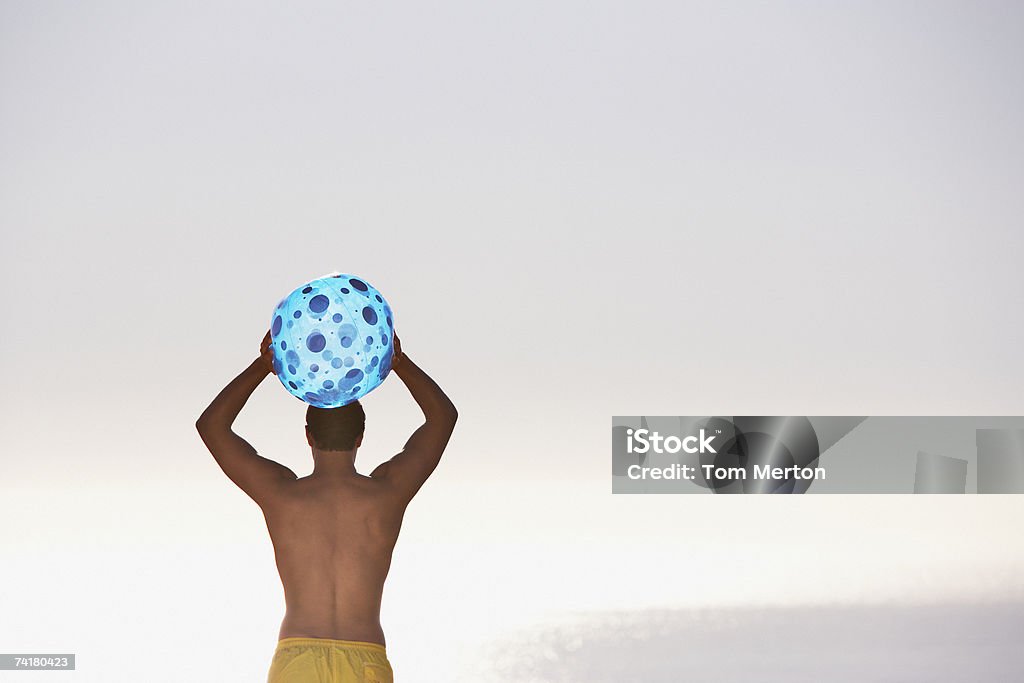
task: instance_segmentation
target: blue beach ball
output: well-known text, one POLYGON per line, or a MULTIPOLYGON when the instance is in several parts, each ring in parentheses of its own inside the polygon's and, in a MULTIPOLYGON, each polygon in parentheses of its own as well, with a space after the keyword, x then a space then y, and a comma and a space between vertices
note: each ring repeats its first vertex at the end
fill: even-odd
POLYGON ((391 308, 380 293, 362 278, 342 273, 332 273, 315 279, 298 287, 280 302, 274 310, 270 326, 274 369, 283 386, 300 400, 319 408, 332 408, 352 403, 379 386, 390 372, 393 355, 393 316, 391 308))

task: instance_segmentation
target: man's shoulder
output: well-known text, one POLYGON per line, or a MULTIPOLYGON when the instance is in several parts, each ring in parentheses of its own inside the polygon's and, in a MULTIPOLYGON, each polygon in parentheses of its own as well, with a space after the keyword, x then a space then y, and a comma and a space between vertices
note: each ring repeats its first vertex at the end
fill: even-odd
POLYGON ((392 488, 388 480, 389 463, 385 462, 379 465, 368 475, 359 473, 341 480, 322 480, 309 475, 282 482, 278 490, 280 499, 287 500, 306 501, 322 497, 328 497, 334 500, 351 496, 359 498, 366 494, 377 495, 386 495, 392 488))
POLYGON ((385 461, 377 466, 369 475, 369 479, 376 481, 383 481, 387 476, 392 464, 390 461, 385 461))

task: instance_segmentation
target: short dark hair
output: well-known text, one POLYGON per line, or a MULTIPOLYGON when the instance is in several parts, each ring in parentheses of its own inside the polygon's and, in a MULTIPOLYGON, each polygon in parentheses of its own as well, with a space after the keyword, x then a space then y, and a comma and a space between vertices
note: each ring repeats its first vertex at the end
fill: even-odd
POLYGON ((306 422, 314 445, 321 450, 350 450, 354 448, 357 440, 363 433, 365 426, 365 413, 360 403, 356 401, 349 404, 334 408, 320 408, 310 405, 306 412, 306 422))

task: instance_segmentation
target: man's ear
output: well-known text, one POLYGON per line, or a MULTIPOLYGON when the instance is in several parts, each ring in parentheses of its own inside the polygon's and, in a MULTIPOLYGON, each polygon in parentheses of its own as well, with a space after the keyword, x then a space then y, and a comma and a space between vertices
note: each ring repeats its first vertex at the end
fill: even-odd
POLYGON ((360 447, 363 439, 363 434, 360 434, 357 438, 355 444, 356 448, 360 447))
POLYGON ((305 428, 305 432, 307 440, 307 444, 308 443, 310 447, 313 447, 313 442, 308 425, 306 425, 305 428))

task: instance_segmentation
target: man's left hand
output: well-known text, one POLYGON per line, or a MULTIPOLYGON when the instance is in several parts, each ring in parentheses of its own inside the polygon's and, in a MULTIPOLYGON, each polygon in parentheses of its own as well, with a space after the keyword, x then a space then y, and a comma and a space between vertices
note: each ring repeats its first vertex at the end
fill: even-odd
POLYGON ((271 374, 275 374, 273 362, 273 353, 271 350, 271 334, 269 330, 261 343, 260 350, 260 358, 267 372, 271 374))

